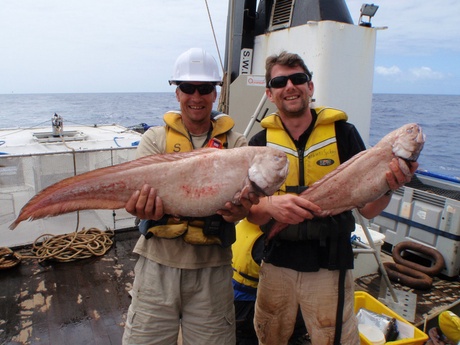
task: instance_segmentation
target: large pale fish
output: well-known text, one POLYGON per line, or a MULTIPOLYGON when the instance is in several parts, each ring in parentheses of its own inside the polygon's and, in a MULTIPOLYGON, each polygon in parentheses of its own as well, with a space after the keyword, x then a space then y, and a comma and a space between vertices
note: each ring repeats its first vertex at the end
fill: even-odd
POLYGON ((156 189, 164 204, 165 213, 177 216, 190 217, 201 217, 213 215, 218 210, 223 208, 226 202, 231 201, 238 204, 241 197, 246 197, 250 191, 260 196, 271 196, 282 184, 286 178, 289 166, 285 154, 278 150, 266 147, 243 147, 224 150, 208 148, 185 153, 153 155, 113 166, 99 169, 68 178, 46 188, 31 199, 22 209, 17 219, 9 227, 13 230, 20 222, 28 219, 33 220, 79 210, 92 209, 122 209, 134 191, 139 190, 144 184, 148 184, 156 189))
MULTIPOLYGON (((314 215, 324 217, 338 214, 342 212, 363 206, 367 203, 376 200, 389 190, 386 178, 386 173, 389 169, 389 163, 394 157, 398 158, 400 168, 407 175, 411 173, 405 161, 416 161, 424 145, 425 137, 420 126, 414 122, 403 126, 386 135, 373 147, 361 152, 342 164, 336 169, 315 183, 299 195, 321 207, 322 212, 314 215)), ((271 238, 285 228, 287 224, 275 222, 267 238, 271 238)))

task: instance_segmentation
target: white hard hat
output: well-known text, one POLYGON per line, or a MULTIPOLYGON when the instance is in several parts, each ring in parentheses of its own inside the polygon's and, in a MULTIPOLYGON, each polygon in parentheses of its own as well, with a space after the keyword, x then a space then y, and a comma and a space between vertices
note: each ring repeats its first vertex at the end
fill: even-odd
POLYGON ((191 48, 178 57, 175 63, 172 77, 169 81, 170 84, 177 84, 184 81, 208 82, 212 82, 220 85, 222 82, 219 72, 218 66, 214 58, 204 50, 200 48, 191 48))

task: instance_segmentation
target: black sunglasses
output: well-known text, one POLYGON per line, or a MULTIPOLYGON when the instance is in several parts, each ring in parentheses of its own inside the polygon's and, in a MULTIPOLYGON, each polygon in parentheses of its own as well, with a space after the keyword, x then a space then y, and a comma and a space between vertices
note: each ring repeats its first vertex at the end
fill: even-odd
POLYGON ((178 85, 178 88, 183 92, 190 95, 194 94, 197 89, 199 93, 201 95, 207 95, 211 93, 215 90, 215 85, 209 84, 200 84, 198 85, 186 83, 182 83, 178 85))
POLYGON ((270 80, 267 85, 267 87, 272 88, 282 88, 286 86, 289 79, 290 81, 291 79, 292 84, 296 85, 300 85, 308 82, 311 81, 311 76, 306 73, 296 73, 288 76, 281 76, 275 77, 270 80))

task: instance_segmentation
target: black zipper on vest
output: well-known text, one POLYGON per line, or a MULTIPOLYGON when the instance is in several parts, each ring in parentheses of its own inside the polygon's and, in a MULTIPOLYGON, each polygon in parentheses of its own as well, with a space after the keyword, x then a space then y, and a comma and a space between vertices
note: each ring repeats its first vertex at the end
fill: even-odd
POLYGON ((304 161, 304 155, 305 149, 302 147, 298 147, 297 149, 299 165, 299 186, 305 186, 305 180, 304 161))

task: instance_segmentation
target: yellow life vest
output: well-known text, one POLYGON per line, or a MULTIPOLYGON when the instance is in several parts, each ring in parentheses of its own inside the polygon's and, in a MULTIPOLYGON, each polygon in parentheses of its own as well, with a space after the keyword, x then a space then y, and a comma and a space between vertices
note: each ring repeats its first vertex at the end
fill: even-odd
MULTIPOLYGON (((222 244, 221 237, 212 235, 204 235, 203 230, 205 223, 204 219, 180 220, 169 218, 165 224, 153 226, 147 230, 157 237, 168 238, 176 238, 180 236, 188 243, 209 245, 210 244, 222 244)), ((182 121, 180 113, 171 111, 164 115, 164 121, 166 124, 166 153, 185 152, 189 152, 194 149, 189 134, 182 121)), ((231 117, 225 114, 218 114, 212 118, 212 130, 209 139, 215 138, 219 140, 223 148, 227 148, 227 132, 233 128, 234 122, 231 117)))
MULTIPOLYGON (((181 152, 188 152, 193 150, 194 148, 192 144, 190 136, 182 121, 180 113, 171 111, 164 115, 164 121, 166 124, 166 153, 181 152)), ((219 140, 225 148, 226 147, 227 139, 227 132, 234 127, 234 122, 232 118, 225 114, 218 114, 212 118, 212 130, 209 138, 215 138, 219 140)))
MULTIPOLYGON (((267 129, 267 146, 271 146, 281 150, 286 153, 289 160, 289 173, 285 183, 277 194, 285 194, 286 186, 299 186, 299 161, 303 160, 306 186, 310 185, 340 165, 335 133, 335 122, 339 120, 348 120, 347 115, 342 111, 330 108, 317 108, 315 110, 318 116, 314 128, 307 141, 303 156, 301 158, 293 141, 284 128, 281 120, 277 114, 272 114, 261 121, 261 126, 267 129)), ((258 278, 260 266, 252 259, 252 248, 257 239, 263 234, 260 227, 250 222, 246 218, 237 224, 236 229, 237 233, 236 240, 231 249, 234 253, 233 266, 233 279, 242 284, 257 288, 258 282, 251 278, 258 278)))
POLYGON ((260 266, 254 259, 252 255, 252 249, 256 240, 260 238, 263 234, 258 225, 251 223, 245 219, 244 219, 236 225, 236 242, 232 245, 233 259, 232 263, 233 271, 233 279, 239 283, 255 288, 258 286, 259 274, 260 266))
POLYGON ((322 107, 314 109, 318 116, 313 130, 308 139, 305 148, 301 157, 293 141, 284 128, 281 119, 276 113, 272 114, 261 121, 261 126, 267 129, 267 145, 281 150, 286 153, 289 160, 289 173, 284 185, 280 189, 280 194, 286 193, 286 186, 298 186, 300 169, 299 164, 303 164, 305 186, 309 186, 340 165, 338 150, 336 140, 334 123, 339 120, 347 120, 348 118, 344 112, 336 109, 322 107))

